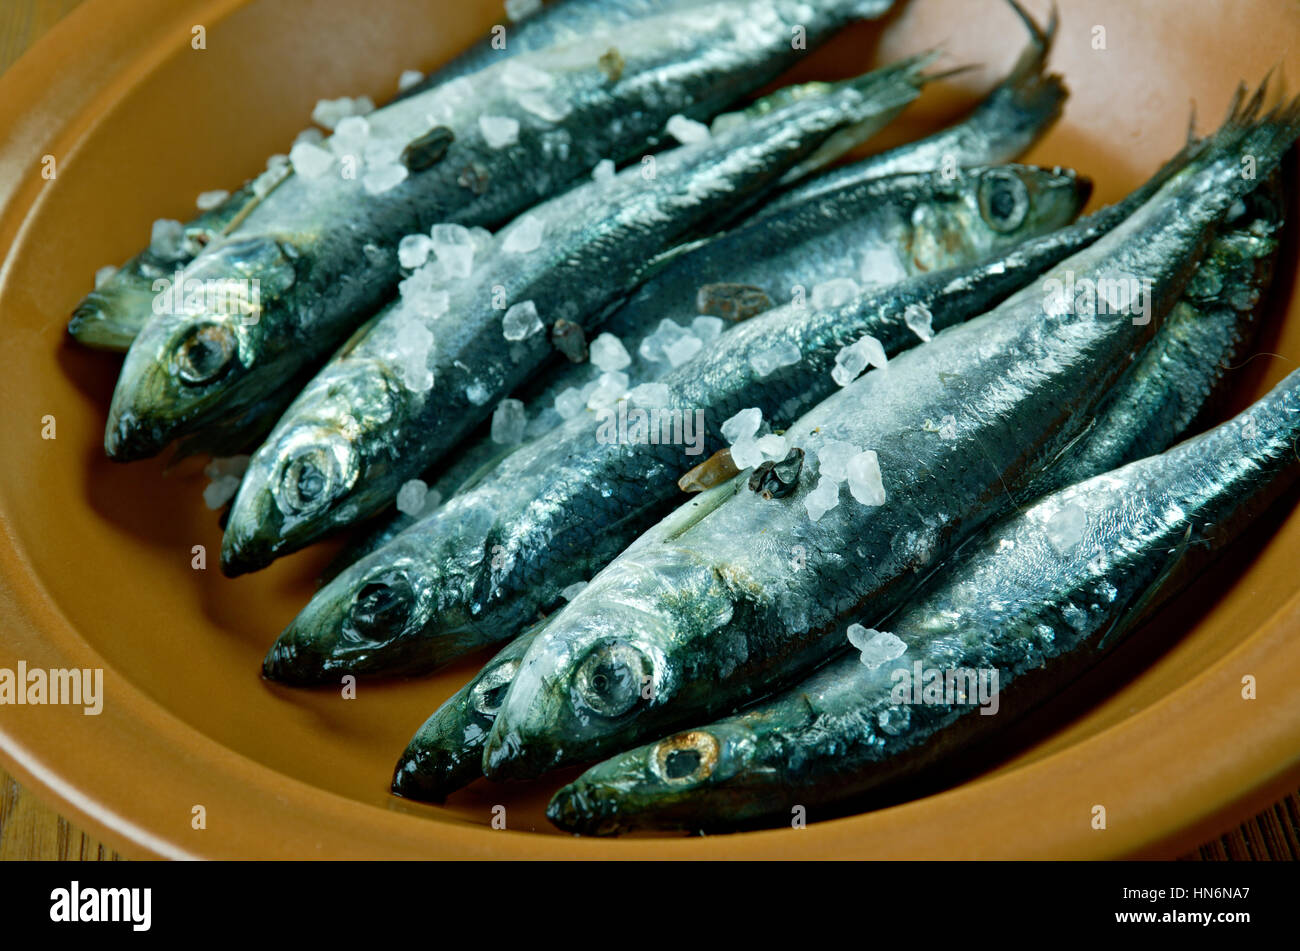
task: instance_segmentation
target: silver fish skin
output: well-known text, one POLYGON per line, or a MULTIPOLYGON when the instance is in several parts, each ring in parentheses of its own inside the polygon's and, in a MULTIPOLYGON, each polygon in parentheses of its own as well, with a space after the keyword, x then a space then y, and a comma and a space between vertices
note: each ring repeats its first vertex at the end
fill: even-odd
MULTIPOLYGON (((936 329, 976 315, 1095 237, 1119 216, 1104 213, 1095 220, 1059 232, 1087 199, 1087 186, 1071 174, 1001 165, 948 180, 939 175, 897 176, 851 187, 867 196, 843 218, 859 231, 859 246, 883 249, 899 245, 896 223, 914 220, 919 207, 942 233, 905 230, 902 247, 932 242, 950 248, 949 263, 992 258, 976 267, 944 269, 860 296, 839 309, 817 310, 798 303, 775 309, 737 325, 659 381, 669 395, 668 408, 691 420, 693 445, 671 440, 653 443, 601 437, 611 410, 598 419, 584 413, 509 455, 480 481, 329 583, 282 634, 263 664, 266 677, 292 683, 318 682, 340 673, 419 673, 485 644, 512 638, 540 611, 557 601, 563 589, 596 573, 678 496, 676 476, 724 445, 720 424, 743 408, 759 405, 778 429, 835 389, 829 371, 840 348, 868 332, 878 336, 887 352, 897 352, 918 340, 903 321, 909 305, 929 308, 936 329), (751 358, 784 338, 805 353, 802 361, 761 377, 751 358), (990 187, 1015 191, 1015 218, 986 221, 980 196, 990 187), (1020 239, 1050 233, 1027 246, 1020 239)), ((778 264, 808 272, 839 273, 838 235, 823 254, 821 233, 813 232, 804 258, 778 264)), ((810 210, 811 220, 828 218, 810 210)))
MULTIPOLYGON (((419 475, 493 412, 497 402, 525 381, 552 353, 546 327, 563 318, 591 329, 636 282, 647 261, 700 229, 715 210, 772 186, 787 170, 844 132, 867 138, 918 94, 929 54, 842 83, 832 84, 718 137, 660 154, 649 179, 637 165, 606 182, 593 181, 536 207, 486 244, 469 276, 433 285, 390 306, 336 355, 295 400, 253 458, 234 504, 223 545, 222 568, 231 575, 254 569, 388 505, 404 482, 419 475), (541 245, 525 254, 510 250, 517 231, 540 225, 545 229, 541 245), (530 309, 534 333, 510 337, 514 312, 505 308, 530 309), (424 307, 435 294, 443 295, 441 308, 424 307)), ((407 280, 418 284, 441 265, 436 259, 407 280)))
POLYGON ((290 174, 233 231, 208 245, 183 273, 187 295, 180 305, 150 319, 129 350, 110 408, 104 449, 119 462, 149 456, 213 418, 228 417, 259 401, 302 369, 324 358, 388 299, 400 276, 396 249, 402 236, 428 233, 433 225, 496 226, 558 192, 602 159, 630 160, 658 140, 672 115, 708 118, 779 73, 803 54, 791 47, 789 23, 804 25, 812 47, 864 10, 862 0, 699 0, 625 29, 614 28, 571 45, 525 53, 371 113, 364 147, 334 135, 328 142, 340 160, 320 177, 290 174), (519 91, 511 78, 525 65, 548 75, 549 87, 519 91), (514 142, 493 147, 493 119, 517 123, 514 142), (624 67, 614 83, 600 58, 611 46, 619 49, 624 67), (376 169, 397 175, 408 168, 408 177, 386 190, 372 175, 376 169), (192 286, 213 290, 201 300, 187 291, 192 286), (234 301, 217 296, 216 287, 233 288, 234 301), (357 163, 356 149, 364 151, 364 170, 357 163))
MULTIPOLYGON (((152 313, 155 280, 171 279, 213 240, 223 235, 240 220, 286 176, 274 167, 230 195, 222 204, 185 223, 186 242, 182 253, 171 259, 162 258, 147 248, 121 266, 116 273, 77 306, 69 323, 69 333, 77 342, 92 348, 126 352, 152 313)), ((443 83, 499 63, 512 56, 574 42, 588 34, 626 26, 642 18, 664 14, 694 4, 696 0, 567 0, 548 4, 537 13, 509 26, 505 45, 488 36, 393 99, 398 101, 425 93, 443 83)))
POLYGON ((1241 176, 1242 155, 1256 156, 1262 177, 1271 174, 1300 129, 1300 108, 1292 102, 1258 119, 1262 95, 1245 104, 1239 96, 1227 121, 1193 160, 1123 224, 990 312, 945 331, 819 404, 786 432, 786 444, 812 456, 830 440, 873 451, 883 478, 883 505, 869 486, 813 521, 805 505, 816 470, 807 464, 794 492, 784 499, 766 499, 737 480, 728 501, 665 544, 634 544, 591 582, 534 641, 499 712, 484 753, 484 772, 493 779, 529 778, 566 763, 595 759, 740 706, 804 675, 839 651, 844 625, 862 615, 881 616, 898 606, 957 545, 1006 511, 1085 430, 1089 414, 1151 338, 1157 321, 1175 304, 1223 216, 1259 182, 1241 176), (1076 278, 1138 280, 1148 305, 1133 315, 1067 306, 1058 291, 1076 278))
MULTIPOLYGON (((785 245, 804 247, 809 237, 802 221, 788 212, 820 196, 852 194, 851 187, 885 175, 932 171, 948 163, 955 169, 1012 162, 1057 120, 1067 93, 1059 77, 1042 72, 1056 29, 1055 17, 1044 30, 1014 3, 1030 31, 1030 42, 1012 70, 967 117, 923 139, 860 160, 796 186, 760 208, 753 218, 739 222, 734 236, 711 237, 667 253, 652 277, 602 324, 601 329, 625 341, 633 364, 625 370, 632 385, 658 379, 666 367, 639 355, 637 344, 665 317, 685 327, 695 316, 708 314, 696 295, 699 287, 724 283, 759 287, 774 303, 785 303, 796 283, 806 291, 821 279, 858 273, 855 261, 845 274, 774 270, 767 265, 770 250, 785 245), (741 247, 747 248, 743 257, 734 252, 741 247)), ((513 396, 524 402, 529 423, 526 442, 559 425, 560 417, 553 407, 557 396, 570 388, 580 390, 598 378, 600 370, 589 363, 572 364, 561 359, 562 366, 513 396)), ((487 434, 459 450, 449 465, 435 467, 420 478, 445 502, 462 487, 468 488, 516 448, 493 443, 487 434)), ((354 541, 349 542, 323 574, 322 583, 332 580, 345 568, 378 549, 419 520, 417 516, 392 511, 354 541)), ((928 251, 923 245, 921 259, 923 264, 928 251)))
POLYGON ((1300 374, 1299 370, 1234 419, 1174 448, 1058 491, 994 527, 971 555, 888 622, 888 630, 904 649, 898 657, 867 668, 855 650, 776 698, 739 715, 624 753, 592 768, 554 796, 547 815, 565 830, 598 835, 641 829, 717 830, 788 823, 792 805, 803 805, 811 819, 826 818, 911 779, 959 750, 965 751, 1063 688, 1129 632, 1159 599, 1168 597, 1300 474, 1300 374))
MULTIPOLYGON (((1085 434, 1053 468, 1050 484, 1069 485, 1166 448, 1183 432, 1222 383, 1225 367, 1239 360, 1254 331, 1256 307, 1270 286, 1284 214, 1277 180, 1248 195, 1239 218, 1225 225, 1180 300, 1159 328, 1151 344, 1114 392, 1085 434)), ((409 798, 438 800, 481 776, 481 753, 487 734, 526 648, 542 629, 540 624, 496 655, 464 689, 437 710, 412 739, 396 767, 394 791, 409 798)), ((690 797, 690 809, 700 808, 696 798, 712 786, 687 789, 674 778, 665 778, 661 765, 680 747, 690 751, 701 731, 697 729, 615 759, 618 764, 595 767, 591 784, 581 780, 573 795, 558 798, 555 815, 576 831, 585 831, 585 824, 614 812, 615 805, 586 813, 578 805, 614 798, 621 829, 636 824, 642 811, 656 817, 664 807, 679 814, 688 807, 678 801, 690 797)), ((703 808, 707 815, 735 816, 734 802, 723 812, 713 810, 713 802, 703 808)), ((769 720, 751 716, 756 730, 769 720)), ((701 826, 710 825, 698 817, 691 821, 701 826)))

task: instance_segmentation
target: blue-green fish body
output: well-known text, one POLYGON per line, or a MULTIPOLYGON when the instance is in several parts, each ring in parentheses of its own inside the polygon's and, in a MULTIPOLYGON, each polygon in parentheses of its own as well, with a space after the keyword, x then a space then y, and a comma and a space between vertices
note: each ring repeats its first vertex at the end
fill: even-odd
MULTIPOLYGON (((227 418, 281 387, 301 369, 322 360, 388 299, 400 276, 398 249, 402 237, 429 233, 434 225, 497 226, 562 189, 602 160, 629 161, 659 141, 671 117, 707 118, 771 78, 803 54, 790 42, 790 22, 804 26, 811 46, 877 4, 867 0, 694 0, 622 29, 616 25, 571 44, 520 54, 391 104, 338 131, 249 211, 237 227, 208 244, 183 272, 184 300, 151 317, 129 349, 110 410, 104 445, 110 457, 124 461, 151 455, 215 418, 227 418), (605 53, 615 47, 622 66, 612 78, 605 53)), ((456 258, 465 250, 458 232, 456 258)))
POLYGON ((906 779, 999 729, 1066 684, 1127 633, 1152 605, 1191 577, 1191 567, 1218 550, 1300 473, 1300 371, 1238 417, 1175 448, 1058 491, 994 527, 971 554, 866 642, 871 653, 840 658, 780 696, 739 715, 638 748, 596 766, 556 795, 547 813, 560 827, 593 835, 641 828, 715 830, 788 822, 794 806, 803 806, 811 819, 826 817, 906 779))
POLYGON ((770 499, 736 480, 726 501, 663 544, 638 541, 591 581, 532 644, 504 701, 485 750, 484 769, 490 778, 527 778, 564 763, 591 759, 739 706, 805 674, 837 653, 848 619, 886 615, 963 541, 1018 502, 1086 430, 1089 416, 1179 297, 1224 216, 1258 184, 1241 174, 1241 157, 1251 154, 1269 176, 1295 137, 1300 110, 1282 106, 1258 122, 1258 97, 1240 109, 1157 194, 1114 230, 984 316, 949 329, 822 402, 785 432, 785 446, 820 460, 816 471, 806 464, 793 491, 770 499), (842 485, 821 456, 839 444, 857 452, 845 465, 852 497, 841 501, 842 485), (1102 281, 1109 296, 1100 308, 1081 291, 1102 281), (1131 300, 1116 300, 1117 289, 1134 291, 1131 300))

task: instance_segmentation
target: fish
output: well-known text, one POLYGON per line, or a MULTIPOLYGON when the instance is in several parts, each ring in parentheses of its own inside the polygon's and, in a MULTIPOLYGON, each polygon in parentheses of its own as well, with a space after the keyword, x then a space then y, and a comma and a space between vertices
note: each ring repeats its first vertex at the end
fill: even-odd
POLYGON ((741 322, 652 385, 651 398, 680 411, 678 435, 655 443, 609 438, 601 433, 620 411, 610 407, 597 417, 583 413, 512 453, 476 484, 325 585, 277 640, 263 663, 264 676, 287 683, 312 683, 346 673, 423 673, 473 649, 513 637, 567 587, 592 576, 675 501, 679 471, 724 445, 719 424, 742 408, 756 405, 791 420, 836 388, 829 374, 837 349, 867 332, 876 333, 889 353, 920 340, 903 322, 908 307, 926 307, 936 328, 974 315, 1033 278, 1042 268, 1090 241, 1121 217, 1112 211, 1068 232, 1058 232, 1086 202, 1090 185, 1072 173, 1000 165, 949 180, 938 174, 892 176, 824 194, 796 217, 800 221, 841 221, 840 233, 804 227, 804 254, 788 257, 767 240, 738 242, 731 260, 744 261, 754 248, 773 248, 753 263, 769 274, 842 274, 842 247, 879 252, 924 245, 949 248, 944 262, 968 265, 925 273, 914 259, 909 266, 918 278, 859 294, 855 303, 819 310, 799 301, 741 322), (783 337, 801 349, 805 360, 763 377, 753 368, 750 359, 783 337), (1016 193, 1014 219, 988 219, 988 192, 1006 188, 1016 193), (1022 240, 1048 234, 1029 251, 1022 240), (684 446, 688 417, 695 443, 684 446))
MULTIPOLYGON (((795 210, 827 193, 851 197, 860 183, 888 175, 1011 163, 1057 121, 1068 93, 1060 77, 1044 70, 1057 27, 1055 15, 1044 29, 1015 2, 1011 3, 1030 33, 1029 41, 1014 67, 967 116, 924 138, 851 163, 789 187, 748 217, 743 217, 722 235, 714 235, 666 252, 651 270, 652 276, 605 320, 600 330, 629 343, 629 387, 656 380, 669 365, 640 356, 638 345, 666 317, 685 327, 718 305, 718 298, 701 300, 700 288, 757 287, 763 292, 759 303, 785 302, 796 283, 806 290, 820 279, 815 271, 776 269, 768 266, 768 249, 788 245, 793 249, 806 247, 810 234, 795 210), (750 249, 740 256, 735 249, 748 246, 762 248, 760 256, 750 249)), ((588 361, 575 364, 559 358, 562 368, 550 370, 515 396, 524 403, 528 424, 525 442, 543 435, 563 421, 554 407, 564 391, 595 387, 601 370, 588 361)), ((444 502, 462 488, 470 488, 517 447, 494 443, 486 431, 469 445, 459 447, 449 464, 436 466, 422 476, 433 498, 444 502)), ((344 547, 322 574, 322 585, 355 562, 377 550, 420 519, 415 515, 399 511, 379 516, 374 524, 344 547)), ((715 126, 733 119, 720 116, 715 126)))
POLYGON ((390 790, 397 796, 424 801, 442 801, 449 794, 482 776, 482 749, 502 699, 517 671, 519 663, 533 639, 546 625, 543 619, 509 642, 466 684, 444 703, 425 722, 411 740, 395 768, 390 790))
MULTIPOLYGON (((1239 217, 1228 222, 1145 352, 1105 403, 1084 436, 1060 459, 1039 488, 1070 485, 1166 448, 1182 434, 1222 385, 1225 367, 1240 359, 1257 326, 1256 312, 1271 283, 1285 215, 1279 179, 1275 179, 1245 197, 1239 217)), ((437 801, 481 776, 482 749, 496 713, 528 647, 545 624, 536 625, 501 651, 464 688, 436 710, 410 741, 395 770, 392 790, 403 797, 437 801)), ((620 761, 620 776, 629 762, 656 764, 669 754, 653 748, 642 748, 620 761)), ((646 771, 639 782, 657 786, 650 810, 665 791, 671 801, 673 785, 656 772, 646 771)), ((585 793, 557 808, 560 816, 578 815, 576 803, 593 801, 593 795, 585 793)), ((597 780, 597 788, 627 787, 597 780)), ((619 815, 637 812, 620 804, 619 815)), ((860 668, 846 665, 856 678, 860 668)))
POLYGON ((78 343, 89 348, 125 353, 152 314, 158 292, 154 283, 170 278, 202 249, 242 218, 242 213, 271 188, 282 172, 270 169, 231 195, 215 208, 203 212, 184 226, 184 240, 175 248, 164 254, 150 246, 126 262, 82 300, 74 310, 68 325, 69 334, 78 343))
POLYGON ((486 242, 464 278, 442 281, 436 274, 443 263, 435 258, 405 281, 403 299, 380 313, 322 369, 286 411, 252 459, 233 505, 222 547, 222 570, 233 576, 259 567, 388 505, 403 483, 419 475, 493 412, 493 407, 534 373, 552 352, 546 328, 562 318, 589 329, 637 283, 647 261, 706 226, 712 211, 774 185, 788 170, 834 141, 844 148, 874 133, 916 97, 935 54, 924 54, 855 79, 812 87, 786 105, 712 138, 660 154, 652 166, 632 166, 607 181, 592 181, 540 205, 486 242))
MULTIPOLYGON (((287 168, 276 162, 268 170, 183 226, 184 240, 167 254, 159 254, 149 247, 130 259, 78 304, 69 322, 69 333, 79 344, 98 349, 125 352, 153 312, 153 303, 158 293, 154 281, 171 278, 210 243, 238 225, 252 208, 286 177, 287 168)), ((636 20, 686 7, 695 0, 564 0, 552 3, 509 27, 504 42, 494 36, 486 37, 415 84, 398 92, 393 102, 415 97, 461 76, 470 75, 513 56, 577 41, 587 34, 630 25, 636 20)))
POLYGON ((1168 450, 1056 491, 997 524, 971 554, 930 590, 889 618, 888 631, 871 637, 890 646, 866 658, 853 651, 777 697, 736 716, 673 735, 599 763, 554 795, 546 814, 560 829, 601 836, 638 829, 710 831, 787 824, 796 806, 815 821, 886 795, 959 751, 965 753, 1071 683, 1207 565, 1251 520, 1267 509, 1300 473, 1300 371, 1294 371, 1259 401, 1230 421, 1168 450))
POLYGON ((748 489, 745 475, 719 486, 727 500, 664 543, 634 543, 561 610, 531 646, 503 702, 484 750, 484 772, 491 779, 530 779, 562 764, 593 761, 743 705, 795 681, 835 655, 846 620, 864 613, 883 614, 900 605, 959 544, 1024 499, 1021 494, 1086 430, 1089 413, 1120 378, 1132 355, 1144 349, 1202 258, 1220 222, 1260 180, 1242 174, 1244 154, 1255 158, 1261 178, 1270 176, 1300 130, 1300 102, 1283 103, 1263 113, 1263 87, 1249 99, 1241 89, 1224 124, 1160 191, 1116 228, 979 318, 950 327, 820 403, 784 433, 784 446, 818 458, 788 497, 768 499, 748 489), (853 498, 840 505, 841 482, 820 457, 835 458, 842 444, 856 455, 843 462, 853 498), (1075 279, 1106 284, 1102 307, 1075 279), (1124 289, 1137 289, 1131 301, 1116 300, 1124 289))
MULTIPOLYGON (((804 26, 809 49, 865 12, 881 12, 883 0, 698 0, 637 22, 636 29, 613 27, 567 45, 522 53, 375 111, 307 156, 229 232, 208 244, 181 273, 181 295, 152 315, 129 348, 109 409, 104 451, 117 462, 149 457, 213 419, 234 416, 286 383, 297 371, 324 359, 388 300, 399 279, 398 243, 405 236, 430 234, 434 225, 494 228, 563 188, 604 159, 627 162, 660 142, 671 117, 708 118, 769 80, 802 56, 786 23, 804 26), (623 63, 616 81, 610 81, 607 51, 615 47, 623 63)), ((468 238, 454 230, 447 257, 462 261, 468 238)))

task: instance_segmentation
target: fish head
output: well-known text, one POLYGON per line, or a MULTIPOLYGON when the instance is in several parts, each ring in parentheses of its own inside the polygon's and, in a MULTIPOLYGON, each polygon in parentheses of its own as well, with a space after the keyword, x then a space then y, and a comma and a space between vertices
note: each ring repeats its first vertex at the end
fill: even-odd
POLYGON ((222 569, 233 576, 264 567, 281 554, 296 550, 334 529, 348 525, 359 512, 372 512, 390 499, 382 495, 386 484, 376 479, 375 459, 368 458, 361 447, 376 444, 366 436, 382 429, 394 418, 390 390, 381 374, 374 374, 368 361, 328 368, 311 381, 283 416, 283 420, 253 454, 230 511, 223 540, 222 569))
POLYGON ((396 794, 409 798, 439 801, 455 790, 481 776, 482 745, 520 665, 520 656, 503 656, 512 653, 508 647, 484 668, 474 679, 430 717, 408 744, 395 769, 392 788, 396 794))
POLYGON ((567 763, 589 758, 634 736, 645 711, 666 702, 673 689, 673 681, 656 636, 646 636, 645 626, 660 623, 658 619, 626 604, 602 599, 599 611, 583 611, 578 597, 555 616, 551 626, 530 645, 498 711, 484 751, 483 770, 492 779, 528 779, 567 763))
POLYGON ((1058 230, 1072 222, 1085 205, 1091 192, 1091 181, 1067 169, 1049 169, 1011 164, 961 170, 950 177, 941 172, 934 175, 934 200, 919 203, 912 214, 912 258, 917 271, 940 270, 1005 251, 1026 240, 1058 230))
POLYGON ((434 610, 434 594, 430 576, 421 561, 419 547, 400 537, 353 565, 322 588, 282 632, 263 661, 263 675, 269 679, 300 686, 332 682, 343 674, 365 674, 396 669, 414 663, 421 647, 418 635, 434 610))
POLYGON ((476 625, 476 609, 482 604, 489 571, 488 538, 495 519, 491 508, 463 495, 453 499, 350 566, 325 585, 282 633, 264 661, 264 675, 270 679, 295 684, 327 683, 340 674, 423 674, 486 643, 476 625))
POLYGON ((757 748, 751 733, 733 721, 724 721, 710 726, 684 731, 615 756, 588 769, 577 780, 557 792, 546 809, 548 818, 562 830, 585 835, 612 835, 647 825, 663 828, 676 826, 672 818, 680 811, 687 823, 707 821, 704 810, 722 817, 738 818, 745 807, 728 788, 728 782, 747 768, 757 748))
POLYGON ((263 237, 230 242, 194 260, 190 266, 153 283, 152 314, 129 349, 110 406, 105 437, 105 452, 116 461, 128 461, 155 455, 177 437, 188 434, 213 417, 242 409, 266 394, 241 384, 247 379, 266 335, 260 319, 262 312, 294 282, 294 265, 280 243, 263 237))

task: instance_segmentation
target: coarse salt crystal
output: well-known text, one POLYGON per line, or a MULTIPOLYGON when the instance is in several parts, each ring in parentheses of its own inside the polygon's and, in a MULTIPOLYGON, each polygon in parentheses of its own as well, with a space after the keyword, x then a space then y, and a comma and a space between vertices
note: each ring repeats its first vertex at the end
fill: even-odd
POLYGON ((554 407, 561 418, 567 420, 573 418, 583 411, 586 401, 580 389, 569 386, 554 398, 554 407))
POLYGON ((665 346, 663 352, 671 366, 675 368, 689 361, 703 346, 703 341, 691 334, 687 333, 665 346))
POLYGON ((531 299, 512 305, 505 313, 503 317, 503 334, 505 339, 511 341, 522 341, 542 331, 544 328, 535 304, 531 299))
POLYGON ((214 210, 222 204, 230 197, 230 192, 223 190, 204 191, 198 195, 196 202, 197 209, 201 211, 207 211, 214 210))
POLYGON ((711 134, 708 126, 702 123, 677 113, 669 119, 666 125, 666 131, 684 145, 703 142, 710 139, 711 134))
POLYGON ((625 369, 631 362, 631 357, 618 337, 608 332, 603 332, 592 341, 589 347, 589 359, 592 364, 605 371, 615 371, 625 369))
POLYGON ((762 412, 760 408, 752 407, 741 410, 723 422, 720 430, 723 437, 733 444, 743 439, 751 439, 757 434, 762 423, 762 412))
POLYGON ((874 450, 865 450, 849 460, 847 468, 847 480, 851 494, 859 503, 869 506, 878 506, 884 504, 886 497, 877 455, 874 450))
POLYGON ((922 304, 913 303, 908 305, 904 310, 903 316, 905 324, 923 342, 927 342, 933 338, 933 317, 931 311, 922 304))
POLYGON ((428 485, 420 479, 413 479, 404 483, 398 491, 396 498, 396 506, 399 512, 412 517, 416 517, 420 515, 424 507, 428 493, 428 485))
POLYGON ((507 398, 498 405, 491 422, 491 438, 493 442, 503 445, 516 445, 522 440, 526 424, 524 404, 518 399, 507 398))
POLYGON ((499 149, 513 145, 518 141, 519 121, 510 117, 487 115, 479 116, 479 127, 485 141, 490 148, 499 149))
POLYGON ((859 624, 849 625, 847 634, 850 645, 859 650, 861 663, 870 669, 875 669, 901 656, 906 652, 907 646, 903 640, 890 632, 884 632, 866 628, 859 624))
POLYGON ((760 377, 769 375, 780 367, 799 363, 802 355, 797 345, 787 340, 779 343, 775 346, 752 356, 750 362, 753 367, 760 377))
POLYGON ((839 503, 839 484, 822 476, 813 490, 804 497, 804 504, 811 521, 818 523, 825 513, 835 508, 839 503))
POLYGON ((433 241, 428 235, 420 234, 404 236, 399 243, 398 250, 399 266, 410 271, 419 268, 425 264, 433 250, 433 241))
POLYGON ((188 257, 184 227, 178 220, 160 219, 153 223, 151 235, 150 252, 156 256, 168 261, 177 261, 188 257))
POLYGON ((511 225, 502 242, 502 250, 507 253, 522 254, 529 253, 535 250, 540 246, 546 225, 539 215, 526 214, 511 225))
POLYGON ((385 193, 397 187, 409 177, 409 170, 401 164, 391 164, 368 169, 363 177, 363 186, 369 194, 376 195, 385 193))
POLYGON ((639 385, 631 390, 628 396, 630 402, 637 406, 649 408, 668 406, 671 398, 671 391, 666 384, 655 382, 647 382, 639 385))
POLYGON ((544 89, 553 85, 554 81, 553 77, 545 71, 530 65, 517 58, 507 61, 501 72, 501 80, 506 87, 519 90, 529 90, 544 89))
POLYGON ((449 278, 467 278, 472 274, 475 251, 473 238, 468 229, 458 224, 436 224, 431 230, 433 251, 449 278))
POLYGON ((317 179, 328 173, 335 161, 334 155, 328 150, 317 145, 305 142, 301 142, 293 146, 290 152, 290 160, 296 174, 307 179, 317 179))
POLYGON ((843 306, 851 302, 861 292, 858 285, 852 278, 837 278, 815 285, 812 290, 811 297, 812 306, 816 309, 831 309, 843 306))

